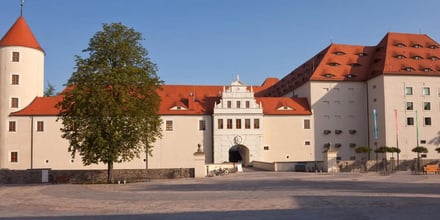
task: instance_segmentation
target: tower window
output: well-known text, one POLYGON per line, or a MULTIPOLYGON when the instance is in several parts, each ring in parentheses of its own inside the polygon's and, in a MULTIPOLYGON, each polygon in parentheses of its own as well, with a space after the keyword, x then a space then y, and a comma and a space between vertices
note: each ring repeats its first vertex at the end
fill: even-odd
POLYGON ((11 108, 18 108, 19 106, 19 99, 14 97, 15 98, 11 98, 11 108))
POLYGON ((18 52, 12 52, 12 62, 19 62, 20 60, 20 53, 18 52))
POLYGON ((13 74, 11 78, 11 84, 14 85, 18 85, 19 83, 19 75, 15 74, 13 74))
POLYGON ((16 130, 16 122, 14 121, 9 121, 9 132, 15 132, 16 130))

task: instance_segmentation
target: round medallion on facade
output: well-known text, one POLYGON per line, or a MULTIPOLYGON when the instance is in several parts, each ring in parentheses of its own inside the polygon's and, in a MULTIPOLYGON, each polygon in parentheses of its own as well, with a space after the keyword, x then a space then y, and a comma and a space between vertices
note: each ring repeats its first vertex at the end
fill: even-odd
POLYGON ((234 140, 235 144, 241 144, 242 142, 242 137, 239 135, 238 135, 234 137, 234 140))

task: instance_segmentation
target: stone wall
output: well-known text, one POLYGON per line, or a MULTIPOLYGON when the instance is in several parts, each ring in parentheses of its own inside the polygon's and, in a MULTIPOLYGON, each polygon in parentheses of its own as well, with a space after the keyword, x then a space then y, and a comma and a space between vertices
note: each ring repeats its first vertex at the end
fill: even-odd
MULTIPOLYGON (((113 173, 115 183, 124 181, 129 182, 137 182, 148 181, 151 179, 163 179, 186 178, 194 178, 194 168, 176 168, 174 169, 151 169, 147 170, 143 169, 132 169, 114 170, 113 173)), ((107 170, 48 170, 49 178, 49 183, 107 183, 107 170)), ((42 170, 12 170, 4 169, 0 171, 0 184, 25 184, 42 183, 42 170)))

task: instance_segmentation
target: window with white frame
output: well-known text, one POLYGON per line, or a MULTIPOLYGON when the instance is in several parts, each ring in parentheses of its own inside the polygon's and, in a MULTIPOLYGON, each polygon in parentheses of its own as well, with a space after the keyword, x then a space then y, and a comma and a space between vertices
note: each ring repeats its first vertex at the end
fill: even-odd
POLYGON ((412 117, 407 117, 407 125, 412 126, 414 125, 414 118, 412 117))
POLYGON ((425 96, 429 96, 430 94, 430 88, 428 87, 423 87, 422 94, 425 96))
POLYGON ((413 88, 411 87, 405 87, 405 95, 413 95, 413 88))
POLYGON ((43 132, 44 130, 44 122, 42 121, 37 121, 37 131, 39 132, 43 132))
POLYGON ((11 77, 11 84, 14 85, 19 85, 19 75, 17 74, 12 74, 11 77))
POLYGON ((427 111, 431 110, 431 103, 429 102, 424 102, 423 105, 423 109, 427 111))
POLYGON ((204 120, 199 120, 199 130, 204 130, 202 131, 206 130, 206 121, 204 120))
POLYGON ((428 126, 432 125, 431 117, 424 117, 424 125, 428 126))
POLYGON ((10 155, 9 162, 12 163, 18 163, 18 152, 16 151, 12 151, 11 153, 10 151, 10 155))
POLYGON ((406 102, 406 110, 410 110, 408 111, 413 110, 414 110, 414 107, 413 102, 406 102))

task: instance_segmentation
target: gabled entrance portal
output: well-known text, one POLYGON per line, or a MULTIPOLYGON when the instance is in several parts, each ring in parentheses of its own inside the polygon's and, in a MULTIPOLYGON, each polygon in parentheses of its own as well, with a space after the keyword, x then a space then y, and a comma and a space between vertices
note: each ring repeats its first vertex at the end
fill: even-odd
POLYGON ((249 150, 246 146, 239 144, 232 146, 229 150, 229 162, 233 162, 236 163, 241 162, 243 166, 249 166, 249 150))

